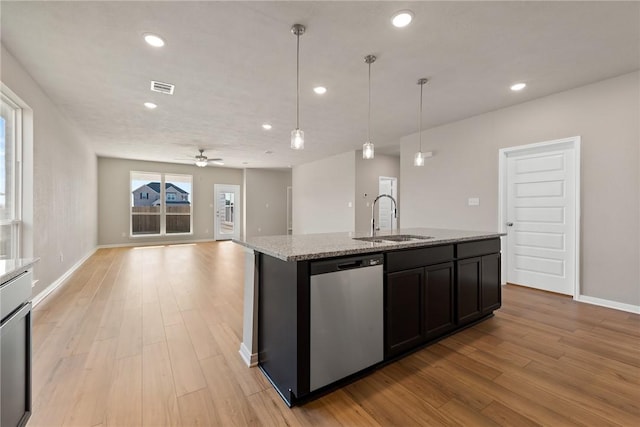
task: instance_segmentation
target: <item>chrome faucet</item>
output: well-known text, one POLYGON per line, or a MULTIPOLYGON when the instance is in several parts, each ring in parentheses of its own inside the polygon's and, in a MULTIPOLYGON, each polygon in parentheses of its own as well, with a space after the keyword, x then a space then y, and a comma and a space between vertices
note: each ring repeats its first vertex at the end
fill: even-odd
MULTIPOLYGON (((378 196, 377 196, 372 204, 371 217, 371 237, 375 236, 375 230, 376 232, 375 226, 374 209, 376 204, 380 198, 386 197, 392 200, 393 204, 393 212, 394 218, 397 218, 397 204, 395 198, 390 195, 386 194, 382 194, 378 196)), ((393 222, 392 220, 391 227, 391 231, 393 228, 393 222)))

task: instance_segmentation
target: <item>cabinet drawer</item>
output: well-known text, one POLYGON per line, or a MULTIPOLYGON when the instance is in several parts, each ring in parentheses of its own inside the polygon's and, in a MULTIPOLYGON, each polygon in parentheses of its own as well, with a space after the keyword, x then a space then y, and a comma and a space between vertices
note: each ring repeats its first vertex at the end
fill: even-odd
POLYGON ((386 254, 386 272, 393 272, 421 267, 445 262, 453 260, 454 254, 453 245, 438 246, 416 249, 405 250, 390 252, 386 254))
POLYGON ((457 258, 467 258, 479 256, 487 254, 496 253, 500 252, 500 238, 492 239, 457 244, 457 258))

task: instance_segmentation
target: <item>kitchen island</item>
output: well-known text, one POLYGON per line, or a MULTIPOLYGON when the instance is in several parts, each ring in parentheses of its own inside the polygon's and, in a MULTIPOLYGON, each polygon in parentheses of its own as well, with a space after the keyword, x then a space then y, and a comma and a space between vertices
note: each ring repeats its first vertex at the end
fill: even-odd
MULTIPOLYGON (((303 402, 408 353, 489 317, 501 305, 500 254, 500 233, 422 228, 377 233, 375 239, 358 233, 337 233, 257 237, 234 241, 253 251, 255 291, 258 295, 254 323, 257 327, 257 357, 259 366, 289 406, 303 402)), ((245 325, 247 307, 245 302, 245 325)))

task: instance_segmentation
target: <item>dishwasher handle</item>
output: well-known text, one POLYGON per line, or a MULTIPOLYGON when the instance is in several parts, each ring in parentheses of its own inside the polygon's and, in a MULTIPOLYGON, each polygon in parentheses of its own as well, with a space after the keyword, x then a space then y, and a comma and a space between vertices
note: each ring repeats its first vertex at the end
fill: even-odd
POLYGON ((310 274, 313 275, 344 271, 363 268, 383 265, 384 259, 383 254, 372 254, 370 255, 364 255, 315 261, 310 262, 310 274))
POLYGON ((363 266, 363 260, 359 260, 355 261, 338 264, 337 266, 337 270, 347 270, 355 268, 359 268, 363 266))

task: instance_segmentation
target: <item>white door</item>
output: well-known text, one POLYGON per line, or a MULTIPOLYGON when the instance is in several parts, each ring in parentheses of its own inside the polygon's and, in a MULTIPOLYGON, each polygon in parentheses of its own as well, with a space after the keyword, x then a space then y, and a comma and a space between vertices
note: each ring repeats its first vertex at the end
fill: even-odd
POLYGON ((238 239, 240 235, 240 223, 238 215, 240 211, 240 185, 214 184, 214 195, 215 213, 214 236, 215 240, 219 240, 238 239))
MULTIPOLYGON (((378 200, 378 228, 381 230, 390 230, 393 225, 393 229, 397 229, 397 218, 394 217, 393 202, 388 198, 382 198, 378 200)), ((397 202, 397 178, 393 177, 385 177, 379 176, 379 194, 387 194, 392 196, 397 202)))
POLYGON ((577 195, 575 146, 567 148, 566 144, 517 151, 507 154, 506 173, 506 195, 507 267, 507 282, 563 294, 574 295, 576 285, 576 243, 577 221, 576 208, 577 195))

